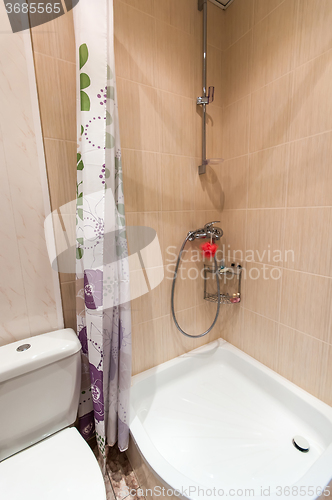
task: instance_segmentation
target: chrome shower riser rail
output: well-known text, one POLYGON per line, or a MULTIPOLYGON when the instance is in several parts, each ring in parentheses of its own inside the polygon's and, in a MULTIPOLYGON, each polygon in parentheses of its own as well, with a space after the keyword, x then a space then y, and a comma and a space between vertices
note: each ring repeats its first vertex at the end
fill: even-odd
POLYGON ((202 163, 199 167, 199 175, 206 173, 206 107, 207 103, 206 102, 207 94, 206 90, 207 80, 207 0, 198 0, 198 9, 203 11, 203 74, 202 72, 203 78, 202 84, 203 90, 203 96, 197 99, 197 104, 202 106, 203 110, 202 115, 202 163))
POLYGON ((202 84, 203 90, 203 95, 197 98, 197 105, 201 105, 203 109, 202 114, 202 163, 199 167, 199 174, 205 174, 206 170, 206 166, 208 162, 206 156, 206 106, 214 100, 214 87, 209 87, 207 93, 207 0, 198 0, 198 9, 203 11, 203 70, 202 74, 203 78, 202 84))

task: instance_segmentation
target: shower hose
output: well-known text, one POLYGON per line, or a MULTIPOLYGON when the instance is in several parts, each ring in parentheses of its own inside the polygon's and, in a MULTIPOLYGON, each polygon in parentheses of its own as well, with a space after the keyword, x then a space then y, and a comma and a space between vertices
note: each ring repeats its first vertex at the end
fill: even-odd
MULTIPOLYGON (((217 294, 218 298, 217 309, 215 317, 210 327, 204 332, 198 335, 192 335, 184 331, 180 326, 176 318, 174 307, 174 297, 175 287, 177 275, 181 260, 182 254, 184 250, 186 244, 189 238, 189 233, 185 239, 179 252, 179 253, 174 273, 172 285, 171 298, 171 309, 174 322, 178 330, 184 335, 188 337, 195 338, 199 338, 204 336, 210 332, 214 327, 216 322, 219 315, 220 305, 220 285, 219 276, 216 272, 217 282, 217 294)), ((214 258, 215 269, 217 269, 217 263, 215 255, 214 258)))

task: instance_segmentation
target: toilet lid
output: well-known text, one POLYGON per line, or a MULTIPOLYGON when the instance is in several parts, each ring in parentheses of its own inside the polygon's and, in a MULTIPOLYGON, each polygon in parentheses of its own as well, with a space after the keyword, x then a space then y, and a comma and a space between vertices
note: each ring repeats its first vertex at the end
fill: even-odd
POLYGON ((106 493, 102 474, 93 452, 75 428, 67 428, 61 431, 0 463, 0 495, 2 499, 11 500, 106 500, 106 493))

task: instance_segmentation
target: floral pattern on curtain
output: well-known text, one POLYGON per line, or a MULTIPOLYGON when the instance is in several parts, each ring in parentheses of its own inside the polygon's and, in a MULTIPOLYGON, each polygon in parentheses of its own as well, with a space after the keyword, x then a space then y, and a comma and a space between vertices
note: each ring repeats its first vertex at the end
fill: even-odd
POLYGON ((76 260, 77 316, 78 335, 82 345, 82 385, 79 409, 79 429, 87 440, 95 434, 100 452, 105 459, 107 444, 114 445, 117 441, 120 451, 127 449, 129 436, 129 397, 131 377, 131 325, 128 258, 125 219, 117 101, 114 60, 113 23, 113 0, 80 0, 74 11, 75 31, 77 54, 77 96, 78 145, 77 164, 77 237, 76 260))

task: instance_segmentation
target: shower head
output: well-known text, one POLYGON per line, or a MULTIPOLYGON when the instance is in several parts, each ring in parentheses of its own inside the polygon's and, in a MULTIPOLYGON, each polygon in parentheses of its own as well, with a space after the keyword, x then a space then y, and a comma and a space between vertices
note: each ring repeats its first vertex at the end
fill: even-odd
POLYGON ((232 0, 210 0, 210 2, 216 5, 222 9, 224 10, 234 1, 232 0))

